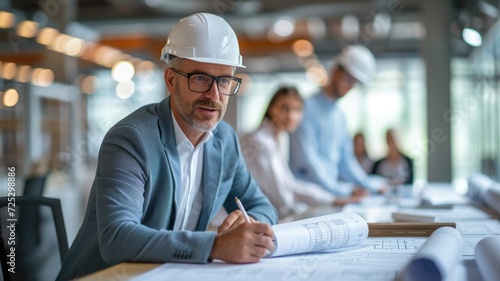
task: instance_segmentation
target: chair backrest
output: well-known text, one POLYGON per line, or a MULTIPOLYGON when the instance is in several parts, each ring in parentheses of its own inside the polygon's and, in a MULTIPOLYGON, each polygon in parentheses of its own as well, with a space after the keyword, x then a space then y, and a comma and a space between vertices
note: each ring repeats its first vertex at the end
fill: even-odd
POLYGON ((34 176, 26 178, 24 185, 23 196, 42 196, 44 191, 46 179, 47 179, 47 174, 43 175, 37 176, 34 176))
MULTIPOLYGON (((59 259, 61 264, 68 251, 68 244, 65 226, 60 201, 59 199, 36 196, 19 196, 15 197, 0 197, 0 258, 3 278, 5 281, 10 280, 46 280, 47 274, 43 275, 43 270, 35 269, 40 267, 40 264, 46 263, 50 256, 54 257, 55 244, 53 232, 55 232, 57 239, 57 245, 59 249, 59 259), (31 233, 31 228, 25 224, 30 223, 29 216, 42 216, 40 228, 35 231, 39 233, 31 233), (43 241, 39 244, 33 243, 34 240, 39 241, 31 238, 40 236, 40 231, 48 237, 49 243, 43 241), (46 212, 49 208, 51 212, 51 216, 46 212)), ((50 268, 45 270, 52 279, 52 274, 56 275, 60 268, 50 268)), ((50 263, 49 267, 54 266, 50 263)))

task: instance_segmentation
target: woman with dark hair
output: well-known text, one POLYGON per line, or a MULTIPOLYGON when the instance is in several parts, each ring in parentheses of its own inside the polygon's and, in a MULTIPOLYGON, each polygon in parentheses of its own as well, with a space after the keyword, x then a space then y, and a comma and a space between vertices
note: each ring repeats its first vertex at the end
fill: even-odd
POLYGON ((363 169, 367 174, 371 173, 373 168, 373 162, 368 155, 366 148, 364 136, 361 132, 354 134, 353 141, 354 153, 359 163, 363 169))
POLYGON ((361 195, 345 198, 338 198, 318 185, 297 179, 291 171, 283 152, 286 150, 282 141, 283 137, 294 131, 301 122, 303 113, 303 100, 296 88, 292 87, 281 87, 275 93, 270 101, 261 124, 257 130, 243 138, 241 142, 243 153, 250 171, 253 176, 258 182, 262 190, 267 196, 278 212, 279 218, 282 219, 290 215, 302 213, 310 206, 317 205, 339 205, 351 202, 357 202, 361 199, 361 195))
POLYGON ((409 184, 413 184, 413 160, 406 155, 401 152, 397 144, 395 137, 395 133, 393 129, 386 130, 386 139, 388 148, 388 152, 387 156, 375 162, 373 166, 373 174, 379 175, 384 177, 392 185, 409 184))

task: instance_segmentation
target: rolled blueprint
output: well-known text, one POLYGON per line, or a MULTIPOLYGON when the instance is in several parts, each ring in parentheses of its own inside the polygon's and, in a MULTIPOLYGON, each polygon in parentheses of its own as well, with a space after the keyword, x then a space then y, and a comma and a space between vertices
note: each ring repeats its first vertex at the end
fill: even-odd
POLYGON ((500 280, 500 236, 492 236, 481 239, 477 244, 475 248, 475 258, 477 266, 481 275, 485 281, 496 281, 500 280))
POLYGON ((493 210, 498 214, 500 214, 500 184, 496 183, 498 184, 493 184, 486 192, 484 198, 484 200, 487 206, 493 210))
POLYGON ((485 193, 490 187, 490 186, 494 184, 493 180, 487 176, 482 174, 473 174, 475 175, 471 175, 468 179, 468 190, 466 195, 473 200, 474 200, 481 203, 485 203, 484 201, 485 197, 485 193))
POLYGON ((476 174, 469 177, 468 182, 468 189, 467 196, 473 200, 485 205, 492 210, 498 214, 500 214, 500 183, 498 183, 486 176, 481 174, 476 174))
POLYGON ((458 231, 451 227, 442 227, 435 230, 432 234, 404 269, 402 273, 402 279, 406 281, 419 281, 423 280, 430 281, 436 281, 449 280, 450 276, 452 276, 460 254, 460 250, 462 243, 462 237, 458 231))

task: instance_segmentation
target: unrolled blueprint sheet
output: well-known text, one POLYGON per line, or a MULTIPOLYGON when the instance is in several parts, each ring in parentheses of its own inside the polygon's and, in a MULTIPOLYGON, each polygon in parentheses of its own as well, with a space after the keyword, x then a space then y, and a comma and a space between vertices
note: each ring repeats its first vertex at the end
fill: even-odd
POLYGON ((393 280, 397 277, 399 270, 403 268, 405 263, 410 260, 416 249, 397 250, 393 249, 383 249, 380 242, 373 242, 355 250, 347 251, 340 250, 261 259, 260 263, 250 264, 228 264, 218 261, 207 264, 165 264, 133 279, 137 281, 170 280, 183 280, 188 281, 192 280, 215 281, 229 280, 233 281, 248 280, 258 281, 271 280, 311 280, 320 281, 324 280, 333 281, 337 280, 348 281, 388 281, 393 280))
POLYGON ((500 235, 500 221, 496 219, 482 219, 480 220, 470 220, 458 221, 456 222, 457 230, 463 235, 500 235))
MULTIPOLYGON (((320 252, 268 258, 263 258, 260 263, 248 264, 228 264, 218 260, 208 264, 189 264, 171 263, 160 266, 133 279, 135 281, 171 280, 222 281, 226 280, 235 281, 247 280, 256 281, 298 280, 331 281, 392 281, 396 280, 405 266, 419 250, 428 238, 422 237, 368 237, 361 246, 353 250, 340 249, 320 252)), ((455 270, 455 277, 454 281, 467 280, 467 273, 462 263, 459 262, 455 270)), ((468 280, 479 280, 473 278, 468 280)))
POLYGON ((365 220, 355 213, 342 212, 334 214, 307 219, 276 225, 272 225, 275 236, 275 248, 271 256, 278 256, 310 252, 316 252, 328 249, 333 249, 359 246, 367 238, 368 232, 368 227, 365 220))

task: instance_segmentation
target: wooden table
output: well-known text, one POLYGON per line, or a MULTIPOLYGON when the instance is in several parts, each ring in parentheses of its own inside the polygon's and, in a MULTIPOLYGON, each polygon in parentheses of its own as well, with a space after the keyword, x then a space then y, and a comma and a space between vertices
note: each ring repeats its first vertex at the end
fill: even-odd
POLYGON ((133 277, 141 274, 152 269, 162 265, 161 263, 129 263, 125 262, 102 270, 84 277, 75 280, 82 281, 93 281, 128 280, 133 277))

